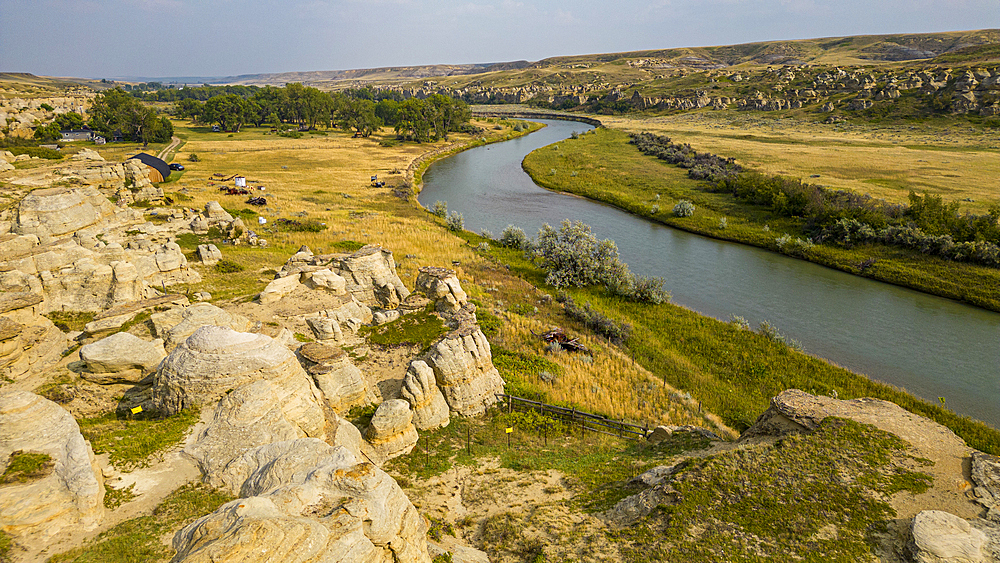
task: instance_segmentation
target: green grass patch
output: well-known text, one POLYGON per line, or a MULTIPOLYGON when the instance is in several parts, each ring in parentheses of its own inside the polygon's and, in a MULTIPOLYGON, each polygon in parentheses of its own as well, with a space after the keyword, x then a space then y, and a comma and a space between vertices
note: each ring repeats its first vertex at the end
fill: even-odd
POLYGON ((170 534, 195 519, 213 511, 234 498, 227 493, 215 490, 205 484, 191 483, 181 487, 166 497, 162 503, 154 509, 153 514, 126 521, 101 534, 88 545, 51 557, 48 563, 128 563, 139 561, 152 563, 168 561, 173 552, 160 540, 164 536, 170 534))
POLYGON ((56 327, 65 332, 78 331, 83 331, 86 324, 93 320, 95 313, 91 312, 59 311, 54 311, 43 315, 55 324, 56 327))
POLYGON ((351 240, 336 241, 330 245, 332 250, 335 252, 355 252, 365 246, 365 244, 351 240))
POLYGON ((173 416, 161 419, 133 419, 120 417, 113 413, 91 418, 78 419, 81 433, 90 442, 96 454, 109 453, 109 462, 117 468, 126 471, 140 467, 148 466, 154 456, 181 442, 190 427, 199 420, 199 410, 194 408, 184 410, 173 416))
POLYGON ((10 560, 9 556, 13 546, 13 539, 4 531, 0 530, 0 563, 8 563, 10 560))
POLYGON ((62 159, 64 155, 60 152, 52 149, 42 147, 22 146, 10 146, 3 149, 9 151, 16 156, 24 154, 33 157, 37 157, 41 159, 56 160, 62 159))
POLYGON ((433 306, 429 306, 427 309, 402 316, 397 320, 374 327, 362 327, 359 332, 371 344, 389 347, 404 345, 418 345, 425 349, 441 336, 448 331, 442 320, 432 312, 433 306))
POLYGON ((11 453, 5 470, 0 479, 0 485, 31 482, 42 478, 50 474, 54 466, 54 462, 49 454, 19 450, 11 453))
POLYGON ((887 521, 896 515, 881 492, 905 474, 910 482, 927 481, 904 468, 907 444, 895 436, 871 426, 844 419, 827 418, 813 434, 792 434, 772 446, 751 446, 701 460, 692 460, 670 483, 677 493, 675 502, 666 502, 637 524, 608 535, 623 544, 624 552, 634 561, 687 561, 691 562, 780 560, 850 562, 872 559, 872 533, 885 529, 887 521), (832 526, 834 533, 820 532, 832 526))
POLYGON ((134 499, 136 496, 133 492, 135 484, 133 484, 121 489, 116 489, 111 487, 105 482, 105 489, 104 506, 110 510, 115 510, 120 506, 134 499))
POLYGON ((236 262, 223 259, 216 263, 214 267, 216 272, 225 274, 241 272, 245 270, 244 266, 236 262))

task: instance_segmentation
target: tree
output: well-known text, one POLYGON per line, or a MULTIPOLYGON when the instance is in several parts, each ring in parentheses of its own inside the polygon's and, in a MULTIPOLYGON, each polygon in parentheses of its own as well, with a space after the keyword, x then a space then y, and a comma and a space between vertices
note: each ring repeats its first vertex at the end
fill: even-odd
POLYGON ((111 137, 115 131, 120 131, 126 140, 146 142, 160 140, 166 133, 166 140, 172 135, 172 126, 167 118, 159 119, 155 110, 146 106, 120 88, 116 88, 101 93, 96 96, 90 109, 90 127, 106 137, 111 137))
POLYGON ((375 113, 376 104, 370 100, 366 99, 356 99, 354 100, 345 100, 338 112, 338 125, 345 129, 354 129, 365 138, 369 137, 375 130, 382 126, 382 121, 375 113))
POLYGON ((207 123, 218 123, 221 129, 225 131, 238 131, 247 120, 248 114, 248 105, 246 100, 234 94, 226 94, 211 98, 205 103, 204 116, 207 123))

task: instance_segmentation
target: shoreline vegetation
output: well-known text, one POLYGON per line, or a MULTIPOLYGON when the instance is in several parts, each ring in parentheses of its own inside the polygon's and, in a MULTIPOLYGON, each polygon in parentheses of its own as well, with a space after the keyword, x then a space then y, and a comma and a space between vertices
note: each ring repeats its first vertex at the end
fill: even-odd
MULTIPOLYGON (((844 399, 871 397, 891 401, 910 411, 945 425, 965 440, 970 447, 1000 456, 1000 430, 909 394, 905 390, 834 365, 827 360, 796 351, 777 334, 757 333, 730 322, 721 321, 670 303, 650 305, 613 296, 603 287, 591 286, 583 288, 566 288, 564 293, 580 304, 587 304, 608 318, 631 325, 632 334, 624 346, 638 364, 666 383, 694 397, 705 410, 720 416, 725 423, 738 431, 748 428, 769 405, 770 399, 786 389, 795 388, 844 399)), ((482 249, 483 242, 490 246, 485 254, 540 290, 552 289, 545 283, 546 273, 526 258, 522 250, 504 248, 499 241, 461 230, 459 234, 470 246, 482 249)), ((627 141, 629 135, 607 129, 596 130, 560 142, 559 158, 569 154, 569 148, 584 146, 570 141, 599 140, 604 135, 620 135, 627 141)), ((531 170, 550 170, 546 161, 535 162, 533 157, 550 152, 544 147, 528 155, 523 166, 538 184, 551 190, 549 176, 532 174, 531 170)), ((637 161, 672 171, 670 179, 694 184, 679 167, 667 165, 628 146, 637 161)), ((439 159, 460 152, 461 148, 422 162, 423 169, 439 159)), ((570 194, 597 200, 584 189, 570 194)), ((604 202, 632 211, 610 198, 604 202)), ((582 173, 573 177, 564 169, 565 178, 588 178, 582 173)), ((538 392, 538 387, 524 385, 525 391, 538 392)), ((591 154, 580 162, 598 162, 591 154)), ((584 324, 574 323, 576 329, 584 329, 584 324)), ((415 182, 414 189, 418 194, 421 186, 415 182)))
POLYGON ((849 273, 959 301, 1000 313, 1000 269, 967 262, 958 262, 900 247, 865 242, 849 247, 826 244, 813 245, 801 238, 806 222, 804 218, 782 216, 762 206, 741 202, 729 194, 712 191, 704 181, 689 179, 685 170, 645 154, 629 143, 629 134, 617 130, 602 128, 588 134, 560 142, 560 151, 538 149, 526 157, 521 166, 537 184, 545 188, 606 203, 633 214, 678 229, 712 238, 759 247, 849 273), (694 215, 680 217, 670 211, 681 200, 694 203, 694 215), (602 162, 601 168, 594 168, 592 162, 602 162))

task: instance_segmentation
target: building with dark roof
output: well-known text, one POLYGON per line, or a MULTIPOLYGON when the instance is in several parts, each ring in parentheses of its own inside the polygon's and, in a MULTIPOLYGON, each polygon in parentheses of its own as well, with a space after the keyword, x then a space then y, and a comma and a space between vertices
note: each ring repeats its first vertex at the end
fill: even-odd
POLYGON ((150 181, 155 182, 162 182, 169 176, 171 172, 168 164, 164 161, 154 156, 144 153, 139 153, 129 158, 132 159, 137 159, 148 167, 150 181))

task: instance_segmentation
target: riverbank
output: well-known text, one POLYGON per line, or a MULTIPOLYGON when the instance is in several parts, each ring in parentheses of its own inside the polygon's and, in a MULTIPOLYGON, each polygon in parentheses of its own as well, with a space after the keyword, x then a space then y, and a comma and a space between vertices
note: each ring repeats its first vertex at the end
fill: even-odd
POLYGON ((779 216, 762 207, 741 203, 731 196, 706 190, 704 182, 689 179, 684 170, 641 153, 629 143, 629 134, 609 129, 602 129, 559 143, 559 148, 541 148, 525 157, 523 168, 538 185, 610 204, 644 218, 703 236, 760 247, 853 274, 968 303, 991 311, 1000 311, 1000 270, 979 265, 950 261, 896 247, 868 244, 845 248, 829 245, 804 246, 782 242, 782 236, 801 237, 805 223, 803 219, 779 216), (695 213, 688 217, 676 217, 671 210, 680 199, 695 204, 695 213))

